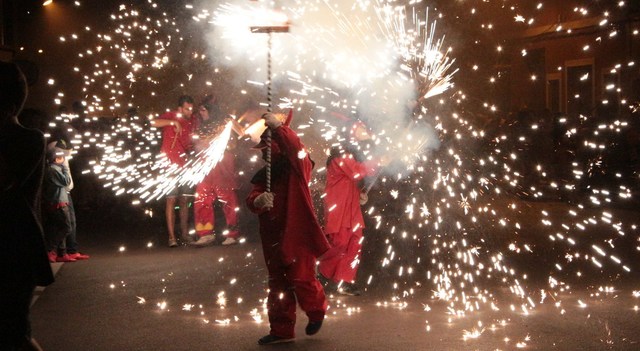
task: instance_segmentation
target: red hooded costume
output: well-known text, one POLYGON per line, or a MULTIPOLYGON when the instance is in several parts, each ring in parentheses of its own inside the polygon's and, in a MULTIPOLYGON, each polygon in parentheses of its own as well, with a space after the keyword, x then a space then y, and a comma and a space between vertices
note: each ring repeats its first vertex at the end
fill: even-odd
POLYGON ((315 214, 308 185, 313 164, 298 136, 286 124, 272 131, 272 168, 271 191, 274 195, 273 208, 267 210, 256 208, 254 204, 256 197, 266 191, 266 171, 263 167, 252 179, 253 187, 246 201, 250 210, 259 215, 259 222, 263 251, 269 274, 268 312, 271 328, 270 334, 284 338, 294 338, 296 299, 311 321, 321 321, 324 317, 327 305, 324 291, 315 274, 315 260, 328 250, 330 246, 322 231, 315 214))
POLYGON ((344 281, 350 283, 355 281, 362 243, 364 223, 360 202, 360 196, 361 190, 358 183, 365 177, 374 174, 376 167, 374 162, 358 162, 351 153, 346 152, 342 155, 330 158, 327 164, 327 176, 324 201, 325 217, 325 231, 332 246, 331 250, 325 254, 318 268, 322 275, 336 282, 344 281))

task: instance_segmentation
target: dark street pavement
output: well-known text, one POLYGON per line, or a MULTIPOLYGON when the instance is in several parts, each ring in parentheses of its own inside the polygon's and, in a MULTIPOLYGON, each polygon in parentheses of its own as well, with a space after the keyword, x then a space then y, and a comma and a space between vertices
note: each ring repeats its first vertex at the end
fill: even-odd
MULTIPOLYGON (((257 339, 269 331, 264 307, 266 275, 259 244, 251 234, 247 243, 230 247, 212 246, 198 249, 189 247, 167 248, 161 220, 130 222, 113 221, 106 213, 104 220, 112 225, 80 226, 81 235, 85 235, 83 251, 91 255, 91 260, 55 265, 58 269, 55 283, 40 293, 32 308, 33 334, 46 350, 313 350, 640 350, 640 284, 630 275, 616 282, 611 291, 601 291, 606 283, 585 284, 542 299, 536 294, 536 308, 526 315, 518 307, 510 308, 508 287, 496 288, 505 297, 495 296, 504 302, 498 311, 486 308, 461 315, 448 314, 447 302, 433 299, 429 280, 417 287, 412 295, 404 297, 389 284, 372 285, 359 297, 330 294, 330 310, 324 326, 317 336, 304 336, 306 317, 299 310, 296 342, 289 344, 257 346, 257 339)), ((375 275, 377 262, 363 263, 361 276, 375 275)))

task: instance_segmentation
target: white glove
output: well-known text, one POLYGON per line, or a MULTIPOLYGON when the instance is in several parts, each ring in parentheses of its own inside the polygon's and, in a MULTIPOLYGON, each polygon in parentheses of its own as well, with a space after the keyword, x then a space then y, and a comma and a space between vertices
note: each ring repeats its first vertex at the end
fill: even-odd
POLYGON ((366 192, 361 192, 359 196, 359 201, 360 205, 363 205, 367 203, 368 201, 368 196, 366 192))
POLYGON ((270 192, 264 192, 257 196, 254 200, 254 206, 259 209, 265 209, 269 210, 269 209, 273 208, 274 194, 270 192))
POLYGON ((271 129, 276 129, 282 125, 282 122, 278 119, 276 115, 272 113, 266 113, 261 117, 265 120, 265 124, 271 129))

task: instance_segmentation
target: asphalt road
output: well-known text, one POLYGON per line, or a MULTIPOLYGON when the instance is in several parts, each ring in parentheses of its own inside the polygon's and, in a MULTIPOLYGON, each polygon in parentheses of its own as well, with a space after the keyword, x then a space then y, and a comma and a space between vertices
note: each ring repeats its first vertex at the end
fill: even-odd
MULTIPOLYGON (((557 288, 551 295, 548 282, 541 278, 528 283, 534 308, 524 312, 510 287, 493 280, 490 298, 502 302, 494 309, 482 305, 479 310, 456 314, 449 309, 451 302, 433 298, 434 285, 427 280, 408 289, 385 283, 376 256, 364 261, 360 277, 379 276, 378 284, 360 283, 367 289, 361 297, 330 294, 330 308, 324 327, 315 337, 304 336, 306 317, 299 310, 296 341, 290 344, 258 346, 257 339, 269 332, 264 302, 266 295, 266 274, 259 244, 254 235, 247 235, 249 241, 231 247, 213 246, 199 249, 188 247, 166 248, 161 219, 134 222, 114 221, 105 213, 100 222, 89 226, 87 215, 80 225, 81 236, 85 236, 83 251, 91 255, 90 260, 57 265, 56 282, 39 294, 32 308, 33 334, 46 350, 306 350, 640 350, 640 285, 635 274, 611 274, 605 272, 581 284, 557 288)), ((545 267, 536 267, 530 259, 512 263, 527 266, 532 275, 545 267)))

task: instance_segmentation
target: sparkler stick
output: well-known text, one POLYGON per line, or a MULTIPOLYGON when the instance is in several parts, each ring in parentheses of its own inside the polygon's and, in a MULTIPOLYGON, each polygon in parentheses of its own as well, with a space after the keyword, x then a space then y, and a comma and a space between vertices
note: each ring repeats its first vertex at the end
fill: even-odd
POLYGON ((383 169, 387 167, 382 167, 384 168, 380 169, 369 183, 369 184, 361 189, 364 194, 368 194, 368 193, 372 188, 373 186, 377 181, 382 173, 383 169))
POLYGON ((174 149, 175 144, 177 140, 178 135, 177 132, 174 136, 173 141, 172 139, 171 149, 174 149))
MULTIPOLYGON (((272 33, 284 33, 289 32, 289 24, 276 26, 255 26, 251 27, 252 33, 268 33, 267 66, 267 99, 268 105, 267 110, 270 114, 273 110, 272 93, 272 72, 271 65, 272 57, 271 59, 272 45, 272 33)), ((270 192, 271 188, 271 129, 266 129, 266 142, 267 146, 266 159, 266 192, 270 192)))

